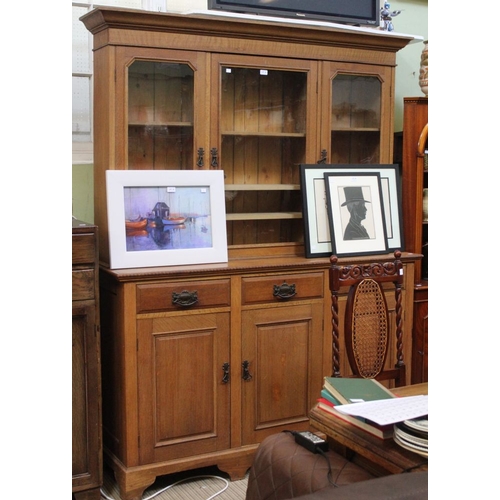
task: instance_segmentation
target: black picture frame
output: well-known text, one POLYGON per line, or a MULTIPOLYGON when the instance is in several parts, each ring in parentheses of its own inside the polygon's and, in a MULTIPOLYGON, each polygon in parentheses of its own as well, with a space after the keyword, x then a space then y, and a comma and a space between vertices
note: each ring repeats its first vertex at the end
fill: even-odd
POLYGON ((381 180, 383 203, 387 234, 387 243, 388 251, 403 250, 404 246, 401 188, 401 181, 398 164, 300 164, 300 175, 304 228, 304 245, 306 258, 324 257, 332 255, 332 249, 326 199, 326 191, 324 173, 340 173, 379 172, 381 180))
POLYGON ((328 172, 324 174, 328 215, 332 245, 332 253, 341 256, 354 256, 387 253, 387 234, 383 209, 381 181, 379 172, 328 172))

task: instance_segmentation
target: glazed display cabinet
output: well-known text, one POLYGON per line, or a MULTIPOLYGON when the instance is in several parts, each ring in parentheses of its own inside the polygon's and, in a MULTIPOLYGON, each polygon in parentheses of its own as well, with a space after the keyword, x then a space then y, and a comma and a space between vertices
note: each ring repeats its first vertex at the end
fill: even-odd
POLYGON ((246 249, 264 246, 268 254, 289 253, 303 255, 303 228, 299 168, 300 163, 392 163, 395 53, 414 39, 409 36, 398 36, 371 29, 329 28, 279 22, 266 22, 205 15, 165 14, 99 7, 81 18, 94 37, 95 221, 102 233, 100 252, 102 262, 109 262, 105 180, 105 170, 125 169, 172 170, 223 169, 225 177, 227 229, 230 257, 244 254, 246 249))
MULTIPOLYGON (((308 429, 308 413, 318 397, 324 376, 331 372, 331 316, 328 283, 329 258, 305 258, 299 165, 317 163, 392 163, 395 64, 397 52, 414 39, 410 36, 352 27, 333 27, 212 15, 184 15, 99 7, 80 18, 94 37, 94 170, 95 220, 100 232, 104 442, 106 460, 113 466, 123 500, 137 500, 158 475, 214 464, 235 478, 245 476, 259 442, 267 435, 287 429, 308 429), (229 262, 220 264, 110 270, 105 175, 107 170, 223 170, 229 262), (194 298, 184 307, 172 299, 182 294, 194 298)), ((406 323, 412 323, 414 265, 419 255, 404 254, 406 323)), ((411 336, 405 338, 406 346, 411 346, 411 336)))

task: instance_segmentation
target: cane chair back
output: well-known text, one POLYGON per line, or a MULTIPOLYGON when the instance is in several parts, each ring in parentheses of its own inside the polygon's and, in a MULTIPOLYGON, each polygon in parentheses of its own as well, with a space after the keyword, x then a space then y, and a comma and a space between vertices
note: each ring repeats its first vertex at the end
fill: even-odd
POLYGON ((335 255, 330 258, 330 287, 332 302, 332 376, 341 377, 339 354, 340 350, 339 297, 342 290, 349 289, 345 303, 344 328, 344 339, 349 365, 355 377, 372 378, 379 380, 394 380, 395 386, 406 385, 406 369, 403 356, 402 303, 403 268, 400 251, 395 251, 393 260, 349 265, 340 265, 335 255), (390 343, 396 341, 396 356, 394 368, 385 369, 387 355, 390 350, 390 343), (395 293, 395 321, 391 322, 385 293, 395 293), (395 331, 391 331, 391 324, 395 325, 395 331))

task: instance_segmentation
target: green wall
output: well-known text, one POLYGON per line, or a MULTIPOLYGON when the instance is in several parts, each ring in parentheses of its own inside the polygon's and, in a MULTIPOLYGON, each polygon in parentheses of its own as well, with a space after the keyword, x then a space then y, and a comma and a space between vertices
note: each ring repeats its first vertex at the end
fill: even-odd
MULTIPOLYGON (((413 97, 424 96, 418 84, 421 52, 424 46, 422 42, 410 44, 397 53, 395 101, 394 132, 400 132, 403 128, 403 101, 404 97, 413 97)), ((401 14, 393 18, 393 23, 396 31, 402 33, 421 36, 424 40, 428 40, 428 0, 399 0, 395 2, 391 2, 391 10, 402 10, 401 14)))
MULTIPOLYGON (((424 96, 418 84, 420 58, 423 47, 423 42, 417 42, 409 45, 397 53, 394 132, 402 132, 403 120, 403 101, 404 97, 424 96)), ((396 31, 402 33, 421 36, 424 40, 428 40, 428 0, 399 0, 391 3, 391 10, 402 10, 401 14, 393 18, 393 23, 396 31)), ((93 165, 73 165, 72 176, 72 208, 73 216, 86 222, 94 223, 93 193, 93 165)))
POLYGON ((88 223, 94 223, 94 206, 93 199, 94 195, 93 180, 93 165, 85 164, 87 165, 72 165, 72 215, 78 219, 88 223))

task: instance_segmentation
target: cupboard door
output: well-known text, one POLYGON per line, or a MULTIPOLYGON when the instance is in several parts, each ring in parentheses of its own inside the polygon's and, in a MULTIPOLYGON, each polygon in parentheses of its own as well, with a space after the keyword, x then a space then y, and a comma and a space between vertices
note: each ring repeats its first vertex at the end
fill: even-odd
POLYGON ((204 156, 207 145, 207 134, 208 130, 207 117, 208 101, 205 97, 206 87, 206 54, 187 51, 172 50, 119 48, 116 53, 120 61, 117 67, 123 67, 124 71, 117 83, 117 95, 123 95, 123 104, 117 111, 126 126, 124 133, 127 142, 119 153, 123 158, 117 157, 128 169, 141 170, 178 170, 207 168, 204 156))
POLYGON ((100 374, 98 365, 100 361, 98 342, 96 331, 96 315, 95 302, 73 303, 72 316, 72 464, 73 486, 75 491, 91 488, 99 488, 102 480, 101 463, 100 398, 100 374))
POLYGON ((138 371, 140 458, 141 463, 170 460, 226 449, 230 447, 229 424, 230 413, 229 409, 230 383, 224 378, 224 364, 229 362, 229 312, 199 314, 195 313, 138 319, 138 371))
POLYGON ((322 96, 324 100, 322 108, 322 149, 326 151, 326 163, 337 164, 370 164, 389 163, 391 159, 392 139, 392 103, 390 96, 393 75, 391 68, 353 64, 339 65, 335 63, 325 63, 322 68, 322 96))
POLYGON ((212 113, 212 142, 215 146, 214 159, 217 167, 224 170, 225 180, 228 245, 240 245, 303 242, 303 230, 299 164, 313 160, 316 148, 315 117, 316 102, 317 62, 303 61, 234 56, 217 54, 212 56, 212 88, 217 90, 212 113))
POLYGON ((248 310, 243 313, 242 344, 243 373, 242 388, 242 439, 244 445, 260 442, 268 435, 287 429, 303 430, 308 427, 308 412, 319 396, 322 384, 322 321, 323 303, 317 302, 303 305, 296 302, 289 306, 248 310))

